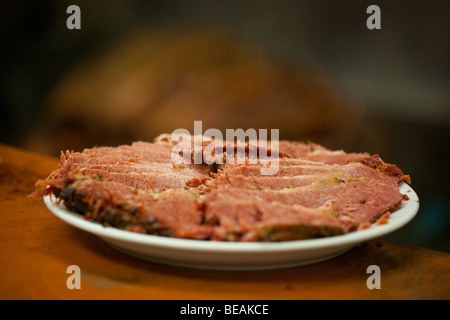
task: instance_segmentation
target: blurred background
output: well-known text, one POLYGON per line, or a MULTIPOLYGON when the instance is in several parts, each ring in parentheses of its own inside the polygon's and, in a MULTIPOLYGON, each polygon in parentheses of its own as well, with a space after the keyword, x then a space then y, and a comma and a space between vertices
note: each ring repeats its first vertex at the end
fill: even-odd
POLYGON ((419 214, 410 224, 386 238, 450 253, 449 145, 450 105, 450 2, 445 0, 421 1, 202 1, 175 0, 171 1, 118 0, 110 1, 7 1, 0 4, 0 31, 2 35, 0 95, 0 143, 19 147, 57 157, 62 149, 82 150, 87 147, 126 144, 136 140, 150 141, 159 134, 183 127, 193 132, 193 120, 203 120, 203 128, 280 129, 280 139, 310 140, 334 149, 356 152, 378 153, 386 161, 397 165, 412 178, 412 186, 421 200, 419 214), (377 4, 381 10, 381 30, 369 30, 366 26, 367 6, 377 4), (73 3, 81 8, 81 30, 68 30, 66 8, 73 3))

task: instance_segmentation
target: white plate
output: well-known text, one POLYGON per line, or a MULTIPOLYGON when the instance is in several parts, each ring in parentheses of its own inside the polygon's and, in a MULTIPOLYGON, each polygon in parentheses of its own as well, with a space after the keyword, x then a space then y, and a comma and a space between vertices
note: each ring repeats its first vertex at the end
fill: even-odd
POLYGON ((93 234, 97 236, 116 249, 127 254, 143 259, 171 265, 195 268, 225 270, 257 270, 283 268, 310 264, 333 258, 346 252, 360 243, 386 235, 402 227, 414 218, 419 208, 419 201, 416 193, 408 184, 402 183, 399 190, 410 198, 403 201, 401 207, 392 213, 388 223, 380 225, 374 224, 366 229, 342 235, 324 238, 270 243, 251 242, 247 243, 231 242, 219 242, 171 238, 134 233, 110 227, 105 227, 98 223, 85 220, 79 215, 69 211, 62 205, 57 204, 55 196, 45 196, 44 201, 47 206, 56 216, 72 226, 93 234))

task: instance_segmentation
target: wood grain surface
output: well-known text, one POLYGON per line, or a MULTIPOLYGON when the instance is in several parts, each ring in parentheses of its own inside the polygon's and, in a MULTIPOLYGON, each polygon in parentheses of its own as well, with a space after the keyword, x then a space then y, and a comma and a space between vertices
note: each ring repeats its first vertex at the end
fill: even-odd
POLYGON ((163 300, 186 299, 190 300, 255 299, 284 299, 450 299, 450 254, 401 243, 379 239, 363 243, 337 258, 308 266, 268 271, 207 271, 168 266, 137 259, 117 251, 95 236, 72 227, 55 217, 46 207, 41 199, 26 197, 34 191, 34 185, 37 180, 48 176, 58 166, 58 159, 40 155, 0 144, 0 299, 153 299, 163 300), (67 268, 71 265, 78 265, 81 271, 81 289, 69 289, 66 284, 68 277, 67 268), (381 289, 368 289, 366 282, 369 276, 366 269, 372 264, 380 267, 381 289))

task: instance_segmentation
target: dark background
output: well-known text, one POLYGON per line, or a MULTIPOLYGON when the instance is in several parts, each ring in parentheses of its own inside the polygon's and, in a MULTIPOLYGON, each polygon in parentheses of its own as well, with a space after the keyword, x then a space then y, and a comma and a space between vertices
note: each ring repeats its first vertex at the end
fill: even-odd
MULTIPOLYGON (((336 86, 364 116, 360 123, 362 127, 375 128, 366 150, 348 150, 380 153, 384 159, 397 165, 412 178, 412 186, 421 200, 419 214, 411 223, 388 238, 450 253, 449 150, 450 98, 450 46, 449 1, 220 1, 89 1, 2 1, 0 12, 0 27, 2 46, 0 63, 1 81, 0 143, 16 146, 57 156, 54 152, 28 142, 49 116, 48 97, 57 84, 81 62, 106 50, 120 38, 138 27, 143 26, 158 30, 169 26, 181 29, 194 28, 207 30, 214 27, 227 29, 279 58, 292 64, 311 66, 327 74, 336 86), (66 25, 66 7, 76 3, 81 9, 81 30, 67 30, 66 25), (375 4, 381 8, 381 30, 368 30, 366 26, 367 6, 375 4)), ((101 144, 93 135, 91 144, 101 144)), ((349 147, 342 142, 342 148, 349 147)))

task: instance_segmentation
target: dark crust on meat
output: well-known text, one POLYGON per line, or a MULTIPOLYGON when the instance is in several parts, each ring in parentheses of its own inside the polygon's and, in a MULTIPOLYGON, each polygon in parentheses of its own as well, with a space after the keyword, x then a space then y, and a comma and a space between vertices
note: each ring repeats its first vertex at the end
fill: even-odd
POLYGON ((333 227, 325 226, 307 226, 299 224, 297 225, 291 225, 287 226, 281 225, 275 225, 265 226, 260 229, 258 233, 257 241, 272 242, 287 241, 309 239, 313 238, 326 237, 345 234, 342 229, 333 227))
POLYGON ((207 240, 211 232, 210 227, 200 225, 203 219, 201 207, 201 203, 196 202, 198 195, 193 191, 183 190, 160 190, 156 191, 135 189, 112 182, 103 182, 79 176, 71 179, 66 179, 52 186, 54 195, 58 197, 69 210, 79 213, 87 220, 95 221, 107 226, 140 233, 163 236, 207 240), (180 226, 170 223, 169 211, 163 212, 164 207, 176 207, 175 213, 185 210, 184 221, 180 226))

